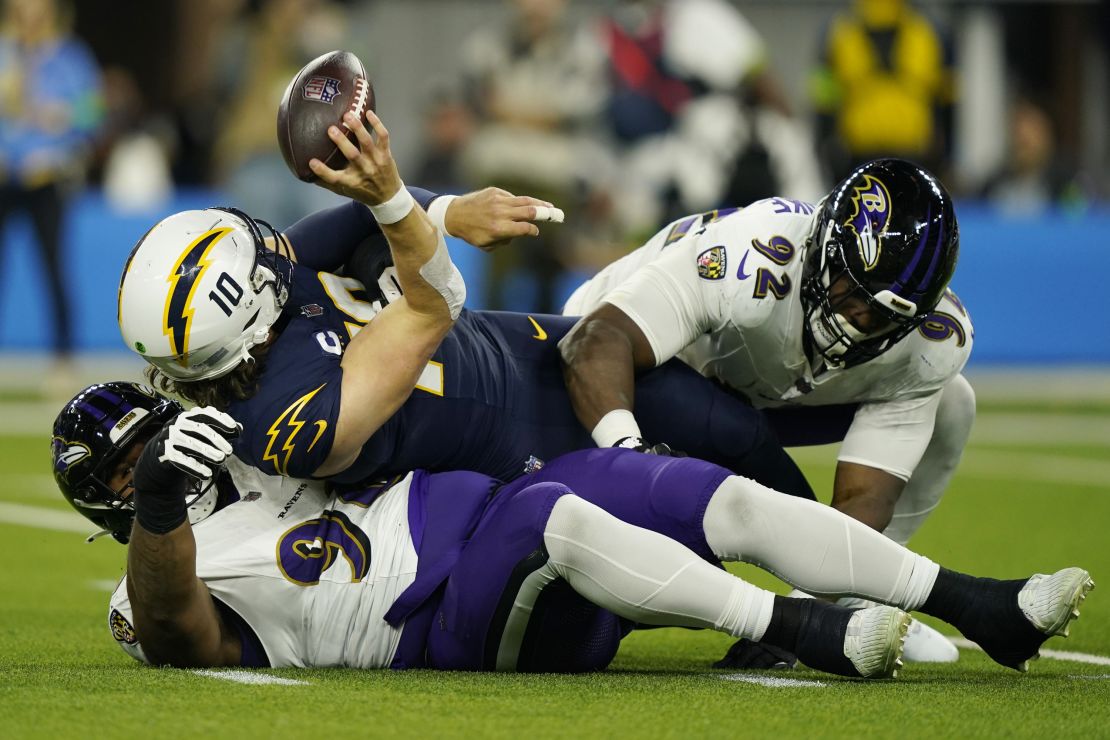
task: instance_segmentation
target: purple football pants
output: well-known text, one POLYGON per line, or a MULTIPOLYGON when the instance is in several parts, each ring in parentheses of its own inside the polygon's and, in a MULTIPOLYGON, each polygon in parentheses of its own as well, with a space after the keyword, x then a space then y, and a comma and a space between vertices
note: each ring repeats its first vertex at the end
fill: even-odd
MULTIPOLYGON (((493 670, 507 617, 524 579, 545 564, 544 530, 556 500, 571 492, 633 525, 656 531, 681 543, 706 560, 717 562, 704 537, 702 521, 710 498, 730 472, 701 460, 650 456, 626 450, 604 449, 576 452, 556 458, 538 472, 516 480, 498 490, 482 512, 468 542, 460 542, 455 522, 471 516, 483 485, 481 476, 454 473, 427 476, 423 533, 418 550, 422 559, 413 594, 392 617, 412 608, 419 598, 427 598, 408 614, 395 667, 425 666, 453 670, 493 670), (455 537, 442 538, 428 527, 447 522, 455 537)), ((565 582, 558 580, 546 587, 534 606, 515 668, 527 671, 586 671, 602 669, 611 661, 630 624, 575 593, 565 582)))

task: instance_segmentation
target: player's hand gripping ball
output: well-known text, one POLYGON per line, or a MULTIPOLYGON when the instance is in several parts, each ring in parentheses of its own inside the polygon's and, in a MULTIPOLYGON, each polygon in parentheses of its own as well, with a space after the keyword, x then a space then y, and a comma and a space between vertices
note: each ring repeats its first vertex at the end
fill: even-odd
MULTIPOLYGON (((361 121, 367 109, 374 110, 375 102, 373 87, 360 60, 348 51, 333 51, 316 58, 299 71, 285 91, 277 115, 277 133, 280 149, 288 167, 301 181, 312 182, 317 179, 308 166, 309 159, 317 158, 333 169, 343 169, 348 162, 327 134, 329 126, 337 126, 342 130, 348 129, 342 117, 348 111, 361 121)), ((348 136, 357 145, 354 135, 348 130, 348 136)))

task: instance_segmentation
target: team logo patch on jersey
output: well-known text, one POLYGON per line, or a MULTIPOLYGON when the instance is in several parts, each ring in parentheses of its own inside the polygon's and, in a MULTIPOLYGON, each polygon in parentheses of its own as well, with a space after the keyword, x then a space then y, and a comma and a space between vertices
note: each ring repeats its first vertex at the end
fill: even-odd
POLYGON ((727 258, 724 246, 716 246, 700 253, 697 258, 698 277, 709 280, 718 280, 724 278, 727 268, 727 258))
POLYGON ((260 499, 262 495, 261 492, 255 491, 251 491, 243 496, 242 501, 246 503, 257 501, 260 499))
POLYGON ((300 311, 301 315, 307 318, 314 318, 320 316, 324 313, 323 307, 318 304, 312 303, 314 304, 308 304, 300 307, 300 311))
POLYGON ((339 86, 340 80, 323 76, 312 76, 304 85, 302 91, 304 99, 331 104, 340 91, 339 86))
POLYGON ((135 630, 122 613, 115 609, 110 612, 109 621, 110 628, 113 636, 116 641, 128 644, 135 644, 138 640, 135 630))
POLYGON ((881 252, 880 237, 889 223, 891 199, 886 186, 877 178, 864 174, 862 184, 854 185, 851 199, 855 209, 845 226, 855 233, 859 254, 865 270, 869 271, 877 265, 881 252))

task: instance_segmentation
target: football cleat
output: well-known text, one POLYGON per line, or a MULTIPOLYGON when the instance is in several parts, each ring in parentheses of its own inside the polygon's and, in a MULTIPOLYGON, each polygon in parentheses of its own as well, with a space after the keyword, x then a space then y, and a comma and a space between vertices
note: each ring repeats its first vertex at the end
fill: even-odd
POLYGON ((849 620, 844 641, 844 652, 861 676, 867 678, 894 678, 903 664, 902 659, 908 629, 912 619, 909 614, 893 607, 877 606, 855 611, 849 620))
POLYGON ((908 614, 894 607, 880 606, 857 610, 850 610, 815 600, 797 643, 797 658, 808 667, 843 676, 869 678, 894 678, 901 667, 905 639, 911 618, 908 614))
POLYGON ((1079 617, 1079 608, 1089 591, 1095 586, 1087 570, 1071 567, 1050 575, 1037 574, 1024 581, 1004 581, 995 583, 1009 594, 1008 598, 1000 599, 1001 592, 996 592, 993 598, 982 599, 976 606, 975 620, 963 633, 975 642, 996 662, 1023 672, 1027 671, 1029 662, 1040 657, 1039 648, 1050 636, 1068 636, 1070 622, 1079 617))
MULTIPOLYGON (((959 652, 955 645, 943 634, 914 618, 908 629, 903 656, 904 662, 929 663, 945 663, 958 662, 959 652)), ((849 608, 865 608, 878 605, 875 602, 855 597, 845 597, 837 600, 837 604, 849 608)))
POLYGON ((1075 567, 1064 569, 1050 576, 1036 574, 1029 579, 1018 595, 1018 603, 1023 613, 1037 629, 1051 636, 1068 636, 1070 622, 1079 617, 1079 606, 1094 587, 1094 582, 1086 571, 1075 567))

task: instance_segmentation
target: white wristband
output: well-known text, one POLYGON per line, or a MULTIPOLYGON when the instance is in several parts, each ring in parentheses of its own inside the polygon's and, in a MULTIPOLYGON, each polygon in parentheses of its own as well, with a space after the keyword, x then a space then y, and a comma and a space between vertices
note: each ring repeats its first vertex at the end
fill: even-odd
POLYGON ((594 442, 600 447, 611 447, 623 438, 632 436, 637 437, 643 437, 632 412, 626 409, 616 409, 604 415, 591 432, 594 442))
POLYGON ((440 195, 432 201, 427 210, 428 217, 436 227, 446 236, 453 236, 447 229, 445 222, 447 211, 451 203, 459 196, 453 195, 440 195))
POLYGON ((415 205, 415 201, 403 184, 397 193, 381 204, 367 206, 379 224, 386 225, 394 224, 408 215, 415 205))

